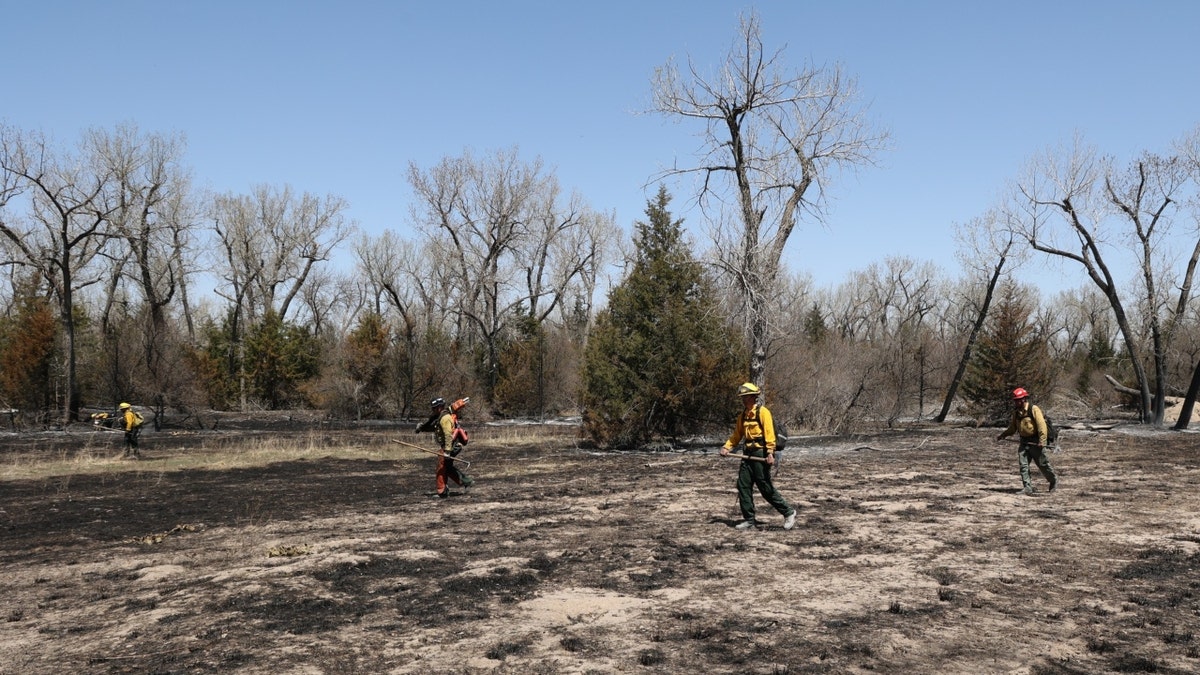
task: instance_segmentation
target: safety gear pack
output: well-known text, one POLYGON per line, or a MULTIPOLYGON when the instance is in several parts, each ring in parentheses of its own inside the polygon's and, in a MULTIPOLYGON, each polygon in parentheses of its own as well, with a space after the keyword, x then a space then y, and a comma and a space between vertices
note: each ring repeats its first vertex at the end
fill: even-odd
POLYGON ((1058 428, 1054 425, 1049 416, 1047 416, 1043 409, 1043 417, 1047 431, 1047 445, 1056 445, 1059 433, 1058 428))
MULTIPOLYGON (((783 451, 786 447, 789 439, 786 423, 779 419, 772 419, 776 437, 775 448, 776 453, 783 451)), ((755 410, 755 417, 758 418, 760 405, 756 405, 755 410)), ((765 437, 763 441, 765 447, 765 437)))
POLYGON ((133 417, 133 421, 132 428, 140 428, 145 422, 144 418, 139 412, 135 411, 131 411, 133 417))

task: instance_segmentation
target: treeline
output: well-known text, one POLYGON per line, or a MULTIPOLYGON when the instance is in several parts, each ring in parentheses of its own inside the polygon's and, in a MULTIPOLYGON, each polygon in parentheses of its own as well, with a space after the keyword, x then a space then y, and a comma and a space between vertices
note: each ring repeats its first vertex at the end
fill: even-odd
MULTIPOLYGON (((706 256, 693 253, 664 188, 649 204, 626 253, 612 217, 590 208, 578 194, 567 198, 539 161, 523 162, 514 150, 449 158, 429 170, 413 166, 408 177, 419 199, 412 215, 418 238, 361 234, 344 218, 345 201, 263 186, 246 195, 209 195, 193 191, 179 139, 124 128, 89 132, 75 151, 64 152, 36 134, 6 127, 0 147, 4 286, 0 301, 0 407, 18 408, 27 424, 76 420, 81 406, 108 407, 123 399, 174 411, 312 408, 349 420, 419 415, 434 394, 471 395, 492 415, 539 416, 585 411, 593 436, 612 442, 636 442, 724 425, 733 406, 732 390, 746 375, 745 313, 733 280, 706 256), (352 252, 355 268, 337 271, 329 262, 338 249, 352 252), (211 295, 197 295, 197 281, 209 276, 219 281, 211 295), (606 295, 599 290, 608 269, 623 269, 606 295)), ((805 277, 785 274, 768 301, 770 325, 765 383, 772 401, 794 424, 815 430, 846 431, 865 419, 893 423, 937 416, 956 377, 962 384, 952 412, 989 420, 1004 403, 1004 389, 1017 381, 1046 399, 1054 392, 1100 413, 1123 399, 1104 376, 1136 385, 1138 367, 1155 375, 1170 395, 1185 389, 1200 354, 1198 309, 1163 259, 1150 276, 1182 302, 1172 305, 1127 290, 1143 287, 1136 273, 1112 290, 1129 303, 1123 318, 1137 341, 1155 348, 1136 357, 1106 294, 1093 284, 1047 298, 1015 276, 972 273, 953 279, 933 263, 894 257, 852 272, 836 288, 814 288, 805 277), (958 373, 968 343, 973 344, 965 371, 958 373)), ((1019 239, 995 257, 976 245, 972 258, 984 272, 1017 254, 1019 239)), ((994 243, 1004 219, 993 214, 966 228, 994 243)), ((1156 214, 1163 227, 1168 203, 1156 214)))

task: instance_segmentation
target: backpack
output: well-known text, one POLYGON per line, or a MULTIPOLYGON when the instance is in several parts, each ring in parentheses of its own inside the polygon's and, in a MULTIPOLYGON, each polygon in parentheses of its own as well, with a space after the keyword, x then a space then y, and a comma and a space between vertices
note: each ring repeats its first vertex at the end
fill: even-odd
POLYGON ((1059 433, 1058 429, 1053 423, 1049 416, 1045 415, 1043 410, 1043 417, 1046 425, 1047 433, 1047 445, 1056 445, 1057 443, 1059 433))
MULTIPOLYGON (((1049 416, 1038 406, 1039 410, 1042 410, 1043 419, 1046 425, 1047 435, 1046 446, 1053 446, 1057 444, 1059 432, 1058 428, 1054 424, 1049 416)), ((1030 415, 1032 418, 1032 408, 1035 406, 1031 403, 1030 408, 1030 415)))
MULTIPOLYGON (((773 422, 776 439, 776 444, 775 451, 778 453, 786 448, 789 438, 789 434, 785 422, 773 418, 773 422)), ((755 412, 756 419, 758 416, 758 409, 762 406, 757 404, 755 412)))
POLYGON ((133 416, 133 428, 140 428, 145 423, 145 419, 139 412, 135 411, 131 411, 133 416))

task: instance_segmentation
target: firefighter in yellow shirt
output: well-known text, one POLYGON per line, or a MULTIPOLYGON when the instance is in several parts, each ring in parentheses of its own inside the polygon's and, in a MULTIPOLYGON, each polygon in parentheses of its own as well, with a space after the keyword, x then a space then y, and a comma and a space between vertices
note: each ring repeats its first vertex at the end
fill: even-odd
POLYGON ((746 444, 743 454, 749 457, 741 462, 737 482, 739 506, 743 520, 734 527, 741 530, 753 529, 757 524, 752 488, 757 488, 761 495, 785 518, 783 528, 789 530, 794 527, 796 512, 773 485, 770 470, 775 461, 774 455, 776 440, 774 425, 770 410, 757 402, 761 391, 757 385, 748 382, 741 385, 738 390, 743 406, 730 436, 721 449, 720 454, 725 456, 742 441, 746 444))
POLYGON ((1018 388, 1013 391, 1014 408, 1009 427, 997 436, 997 440, 1002 440, 1015 432, 1019 435, 1020 443, 1018 450, 1019 469, 1023 485, 1023 493, 1030 496, 1037 491, 1032 485, 1029 465, 1032 460, 1049 483, 1048 491, 1054 491, 1057 486, 1057 475, 1045 453, 1048 437, 1048 429, 1044 415, 1040 408, 1030 402, 1028 392, 1023 388, 1018 388))

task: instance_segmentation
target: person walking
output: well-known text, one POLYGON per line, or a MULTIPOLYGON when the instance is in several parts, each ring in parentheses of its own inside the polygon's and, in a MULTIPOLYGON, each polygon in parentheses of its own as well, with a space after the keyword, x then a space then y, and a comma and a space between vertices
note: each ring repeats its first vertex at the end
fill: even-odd
POLYGON ((417 428, 417 432, 432 431, 438 446, 439 454, 436 475, 436 486, 438 497, 443 498, 449 497, 449 483, 452 482, 460 486, 469 488, 474 484, 474 480, 456 466, 453 458, 461 452, 468 438, 458 421, 458 416, 467 403, 467 398, 456 400, 448 409, 444 399, 440 397, 431 400, 431 417, 417 428))
POLYGON ((1023 388, 1017 388, 1012 392, 1014 408, 1009 426, 996 437, 999 442, 1014 433, 1018 434, 1020 441, 1018 451, 1019 469, 1025 495, 1033 495, 1037 490, 1032 484, 1029 465, 1032 460, 1049 483, 1048 491, 1057 490, 1057 475, 1045 452, 1048 438, 1048 427, 1041 408, 1031 403, 1029 393, 1023 388))
POLYGON ((756 527, 756 513, 752 489, 757 488, 760 494, 785 518, 783 526, 786 531, 794 528, 796 512, 774 486, 770 471, 775 462, 776 438, 773 419, 769 410, 757 402, 762 390, 756 385, 747 381, 739 387, 738 392, 743 408, 736 421, 732 433, 720 450, 721 456, 728 456, 733 448, 744 441, 745 447, 736 485, 738 493, 739 506, 743 520, 734 526, 741 531, 756 527))
POLYGON ((115 417, 117 424, 124 432, 124 458, 140 459, 140 454, 138 438, 140 434, 142 423, 141 415, 133 411, 131 404, 122 401, 119 405, 115 417))

